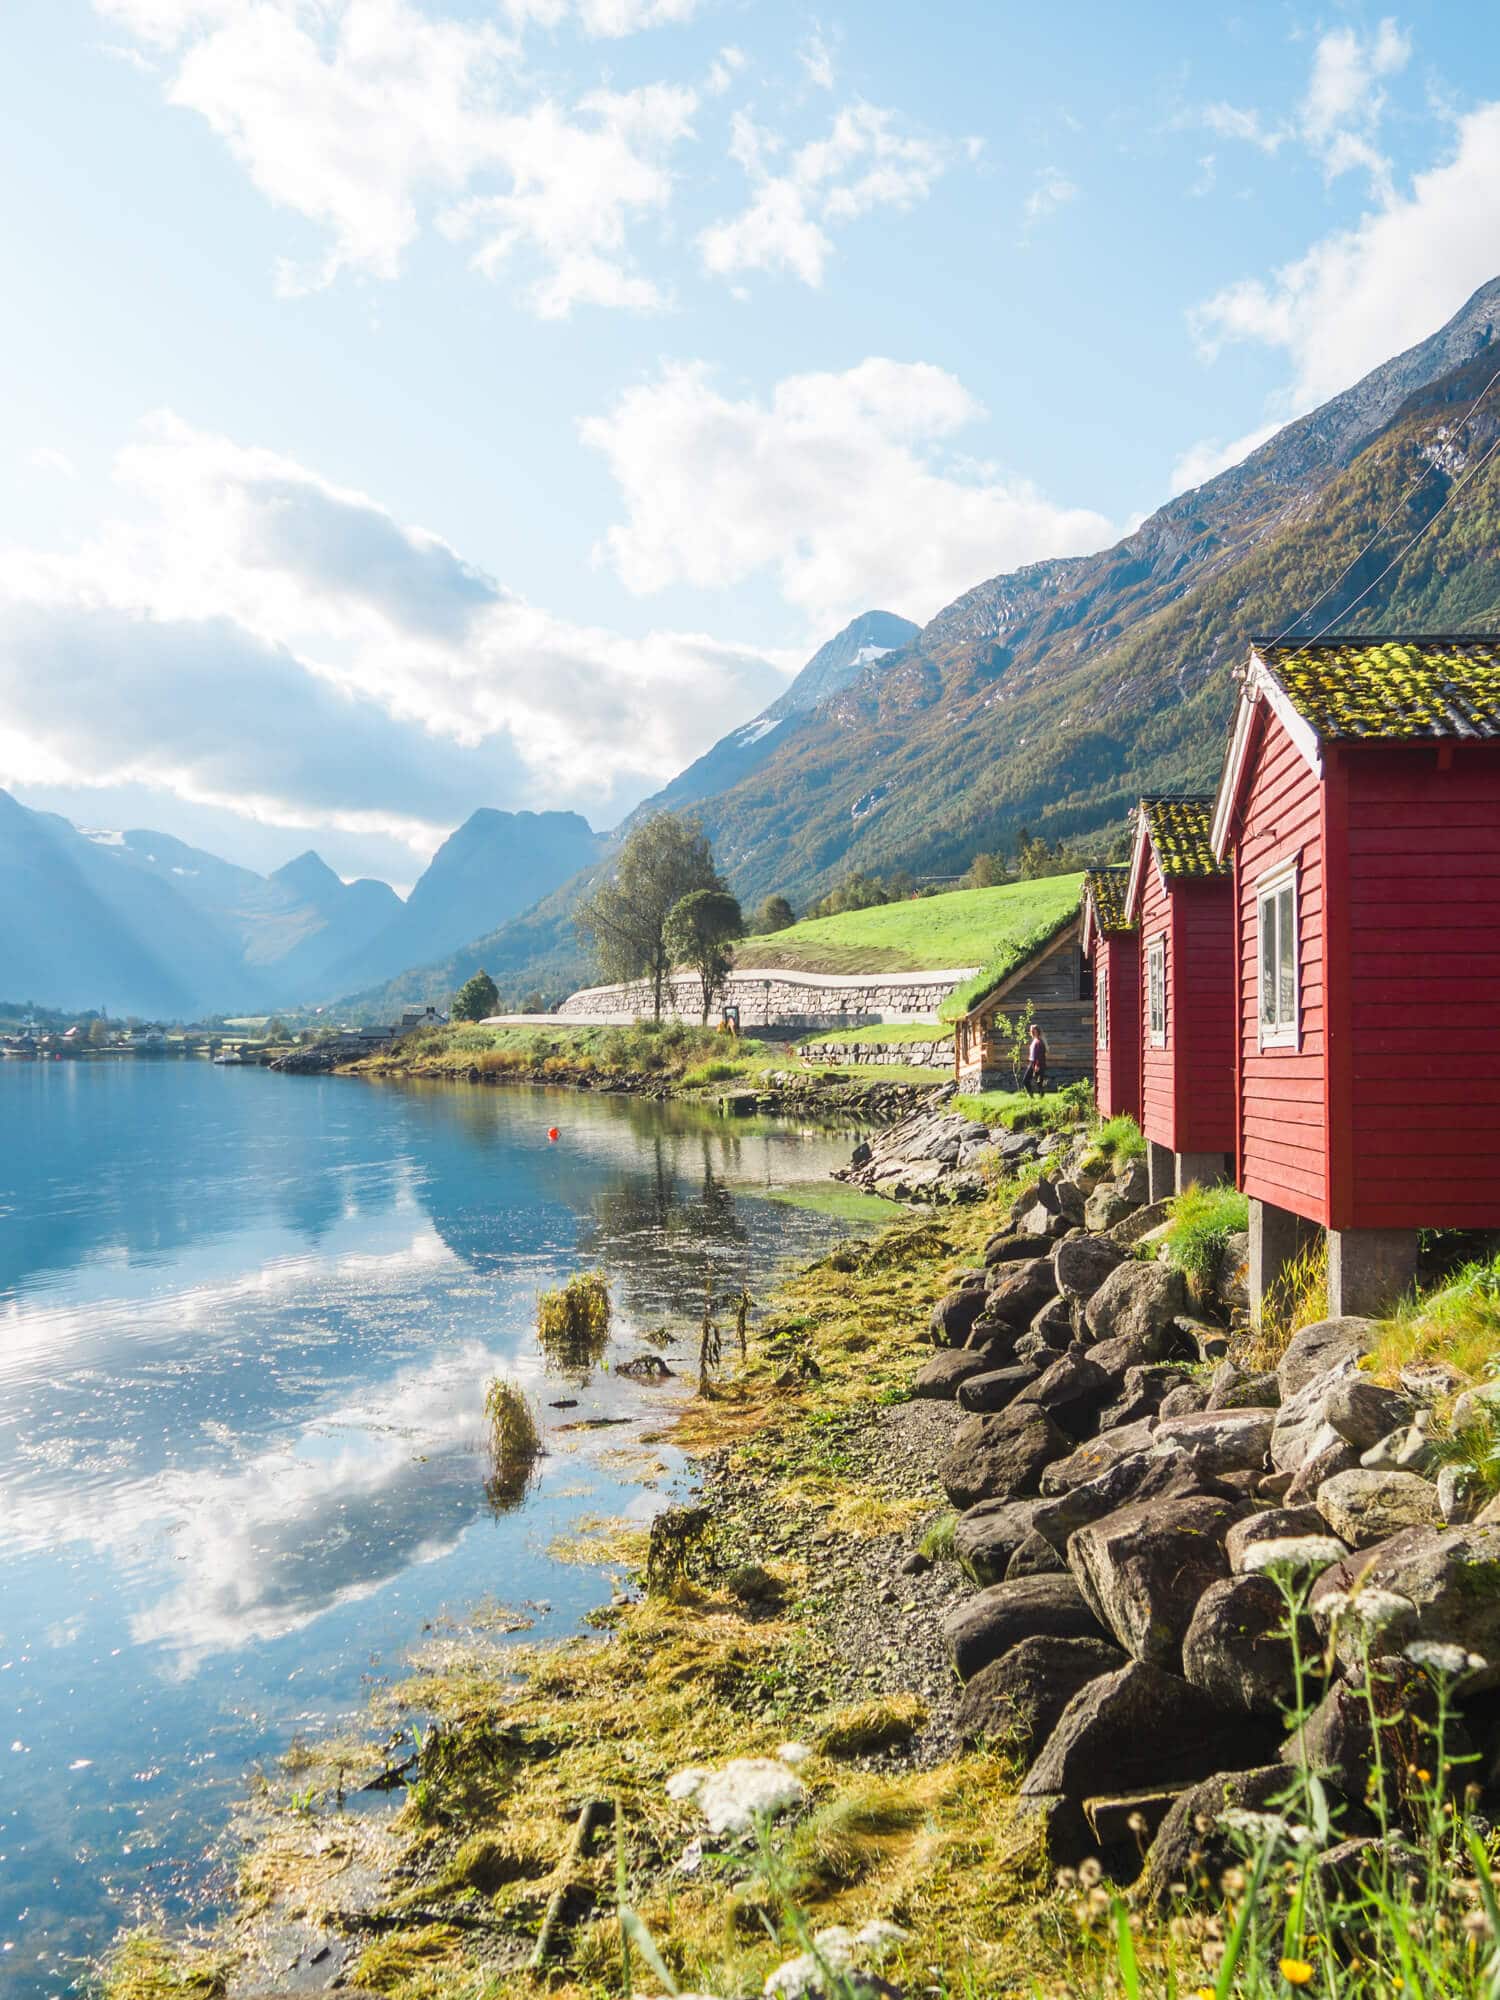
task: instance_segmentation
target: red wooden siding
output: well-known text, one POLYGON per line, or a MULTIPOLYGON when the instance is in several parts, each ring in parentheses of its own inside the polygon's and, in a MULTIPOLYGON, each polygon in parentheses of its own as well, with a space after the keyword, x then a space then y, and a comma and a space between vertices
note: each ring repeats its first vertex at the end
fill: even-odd
POLYGON ((1238 1182, 1245 1193, 1320 1223, 1328 1222, 1328 1126, 1325 1102, 1324 883, 1321 782, 1264 703, 1259 709, 1258 736, 1245 770, 1236 854, 1235 896, 1238 1057, 1238 1182), (1299 1043, 1260 1049, 1258 885, 1266 876, 1296 856, 1299 1043))
POLYGON ((1096 934, 1094 944, 1096 1019, 1096 1101, 1102 1117, 1127 1115, 1139 1120, 1141 1115, 1141 1001, 1139 945, 1138 934, 1132 933, 1096 934), (1100 1046, 1099 997, 1103 990, 1108 1012, 1108 1046, 1100 1046), (1104 976, 1102 990, 1099 978, 1101 970, 1104 976))
POLYGON ((1138 1003, 1140 1010, 1142 1128, 1147 1138, 1176 1152, 1233 1153, 1234 1129, 1233 886, 1228 876, 1207 879, 1175 878, 1167 889, 1151 855, 1147 857, 1138 910, 1138 1003), (1165 940, 1166 1038, 1162 1048, 1152 1046, 1148 1008, 1149 946, 1159 937, 1165 940))
POLYGON ((1346 1165, 1335 1173, 1330 1221, 1337 1227, 1500 1227, 1500 1150, 1493 1135, 1500 1112, 1500 744, 1462 743, 1438 746, 1350 746, 1329 753, 1348 798, 1340 870, 1347 887, 1347 908, 1340 914, 1330 965, 1345 982, 1348 1058, 1330 1110, 1347 1132, 1346 1165))

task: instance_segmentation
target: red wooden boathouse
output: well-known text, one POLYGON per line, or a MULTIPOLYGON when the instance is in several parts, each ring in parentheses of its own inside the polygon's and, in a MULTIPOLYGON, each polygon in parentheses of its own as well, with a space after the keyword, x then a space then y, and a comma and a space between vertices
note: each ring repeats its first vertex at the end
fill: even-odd
POLYGON ((1085 876, 1082 897, 1082 953, 1093 977, 1095 1097, 1101 1116, 1127 1115, 1139 1121, 1141 1113, 1140 973, 1137 926, 1126 914, 1125 898, 1129 880, 1128 868, 1091 869, 1085 876))
POLYGON ((1417 1231, 1425 1227, 1500 1227, 1500 1158, 1493 1135, 1500 1104, 1500 640, 1476 638, 1359 638, 1253 643, 1241 686, 1212 826, 1215 856, 1233 859, 1237 940, 1237 1123, 1240 1184, 1251 1198, 1251 1284, 1255 1306, 1315 1224, 1328 1230, 1330 1313, 1384 1312, 1415 1275, 1417 1231))
POLYGON ((1217 858, 1210 843, 1211 799, 1158 797, 1141 800, 1125 903, 1126 916, 1137 925, 1140 968, 1141 1127, 1147 1140, 1151 1195, 1154 1200, 1195 1182, 1206 1185, 1229 1177, 1234 1143, 1233 910, 1229 866, 1217 858))

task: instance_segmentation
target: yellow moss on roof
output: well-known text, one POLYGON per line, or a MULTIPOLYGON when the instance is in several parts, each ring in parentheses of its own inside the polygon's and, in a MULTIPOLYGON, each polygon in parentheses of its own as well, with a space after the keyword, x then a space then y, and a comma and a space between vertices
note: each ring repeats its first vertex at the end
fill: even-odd
POLYGON ((1332 639, 1256 644, 1255 650, 1298 714, 1324 739, 1500 738, 1500 640, 1488 638, 1332 639))
POLYGON ((1210 836, 1212 801, 1206 798, 1159 797, 1142 799, 1140 808, 1159 867, 1164 877, 1209 877, 1227 874, 1227 864, 1221 864, 1215 857, 1210 836))
POLYGON ((1135 928, 1134 920, 1128 915, 1125 906, 1125 895, 1130 872, 1125 868, 1092 869, 1085 874, 1084 897, 1092 903, 1095 926, 1102 933, 1127 932, 1135 928))

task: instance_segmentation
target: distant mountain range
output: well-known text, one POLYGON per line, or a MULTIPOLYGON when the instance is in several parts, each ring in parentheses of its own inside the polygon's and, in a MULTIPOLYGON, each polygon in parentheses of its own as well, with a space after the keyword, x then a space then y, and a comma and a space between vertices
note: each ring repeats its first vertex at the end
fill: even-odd
MULTIPOLYGON (((1438 331, 1196 490, 1176 497, 1110 550, 1030 565, 977 585, 920 629, 886 611, 868 611, 820 649, 775 704, 732 730, 631 817, 665 806, 699 813, 742 901, 780 890, 800 905, 854 869, 956 873, 977 850, 1012 845, 1018 828, 1107 846, 1143 790, 1209 790, 1217 774, 1235 664, 1253 635, 1295 629, 1474 631, 1500 628, 1500 460, 1481 462, 1500 435, 1500 384, 1469 414, 1500 362, 1500 280, 1493 281, 1438 331)), ((511 1003, 533 988, 554 996, 587 975, 570 914, 615 850, 574 813, 477 812, 445 842, 404 905, 383 883, 344 884, 312 853, 263 878, 155 833, 87 834, 0 794, 0 997, 164 1015, 325 1000, 370 1017, 410 1000, 444 997, 483 964, 511 1003)))
POLYGON ((57 815, 33 811, 0 790, 0 998, 169 1019, 310 1005, 436 956, 515 914, 598 856, 602 842, 574 813, 476 811, 441 847, 405 902, 383 881, 344 882, 311 850, 265 877, 155 831, 84 831, 57 815))
MULTIPOLYGON (((978 584, 895 648, 839 674, 812 699, 788 702, 727 737, 651 802, 692 805, 713 837, 720 862, 746 905, 774 890, 802 905, 854 869, 955 873, 979 850, 1013 845, 1018 829, 1108 845, 1142 791, 1210 790, 1216 780, 1231 697, 1230 671, 1254 635, 1279 631, 1310 610, 1300 629, 1495 631, 1500 621, 1500 455, 1480 469, 1482 454, 1500 435, 1500 384, 1467 416, 1499 363, 1500 279, 1485 286, 1439 331, 1275 436, 1242 463, 1171 501, 1115 546, 1093 555, 1037 563, 978 584)), ((580 883, 565 885, 520 918, 437 963, 407 971, 389 992, 411 1000, 442 992, 484 963, 510 996, 531 985, 553 990, 586 972, 568 920, 580 883)))

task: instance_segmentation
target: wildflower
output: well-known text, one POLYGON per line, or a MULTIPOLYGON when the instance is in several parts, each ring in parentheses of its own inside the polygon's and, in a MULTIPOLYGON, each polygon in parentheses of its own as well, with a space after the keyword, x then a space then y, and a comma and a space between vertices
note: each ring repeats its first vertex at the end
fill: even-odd
POLYGON ((1096 1856, 1089 1856, 1083 1860, 1078 1869, 1078 1880, 1085 1889, 1091 1889, 1100 1882, 1103 1873, 1101 1864, 1096 1856))
POLYGON ((1243 1568, 1246 1573, 1279 1570, 1289 1574, 1322 1571, 1341 1561, 1348 1553, 1344 1543, 1331 1537, 1312 1535, 1308 1536, 1270 1538, 1251 1545, 1243 1554, 1243 1568))
POLYGON ((1464 1931, 1475 1940, 1486 1938, 1490 1935, 1489 1917, 1483 1908, 1475 1908, 1467 1913, 1464 1919, 1464 1931))
POLYGON ((1373 1636, 1389 1625, 1415 1616, 1416 1607, 1408 1597, 1373 1586, 1349 1594, 1333 1593, 1314 1606, 1315 1611, 1336 1619, 1343 1618, 1362 1627, 1373 1636))
POLYGON ((1314 1966, 1307 1961, 1291 1957, 1282 1957, 1279 1962, 1279 1968, 1283 1977, 1293 1986, 1302 1986, 1308 1984, 1314 1976, 1314 1966))
POLYGON ((1126 1823, 1129 1831, 1138 1836, 1143 1836, 1150 1830, 1144 1814, 1137 1810, 1129 1815, 1126 1823))
POLYGON ((1066 1892, 1075 1887, 1077 1883, 1077 1876, 1074 1870, 1070 1868, 1064 1867, 1057 1870, 1055 1876, 1055 1885, 1059 1891, 1066 1892))
POLYGON ((1221 1889, 1226 1896, 1234 1896, 1242 1893, 1246 1885, 1246 1879, 1243 1870, 1233 1866, 1221 1876, 1221 1889))
POLYGON ((1408 1644, 1404 1650, 1407 1659, 1435 1674, 1445 1676, 1456 1676, 1463 1673, 1483 1671, 1489 1664, 1480 1654, 1469 1652, 1455 1644, 1419 1640, 1408 1644))

